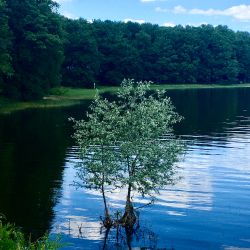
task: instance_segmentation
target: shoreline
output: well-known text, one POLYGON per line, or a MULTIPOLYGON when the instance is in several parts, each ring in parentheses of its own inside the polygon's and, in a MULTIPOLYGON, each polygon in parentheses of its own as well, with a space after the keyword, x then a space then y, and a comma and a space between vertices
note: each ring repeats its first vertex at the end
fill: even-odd
MULTIPOLYGON (((84 89, 65 87, 61 87, 55 88, 51 90, 49 95, 44 97, 42 100, 27 102, 21 102, 10 100, 6 98, 0 96, 0 114, 8 114, 17 111, 26 109, 43 108, 50 108, 65 107, 79 104, 83 101, 88 100, 90 101, 94 99, 97 89, 100 94, 108 92, 115 93, 119 87, 109 86, 111 87, 101 87, 96 89, 84 89)), ((167 90, 178 90, 201 89, 221 89, 244 88, 250 88, 250 83, 245 84, 233 84, 229 85, 211 84, 175 84, 151 85, 151 89, 167 90)))

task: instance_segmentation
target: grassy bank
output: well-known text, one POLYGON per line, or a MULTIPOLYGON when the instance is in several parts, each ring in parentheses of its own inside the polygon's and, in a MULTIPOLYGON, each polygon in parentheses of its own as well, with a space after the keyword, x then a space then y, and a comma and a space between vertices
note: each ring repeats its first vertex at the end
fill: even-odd
MULTIPOLYGON (((78 89, 62 87, 51 89, 50 95, 46 96, 42 100, 31 102, 18 102, 7 99, 0 96, 0 114, 6 113, 10 113, 14 111, 26 109, 31 108, 48 108, 69 106, 77 104, 85 100, 92 100, 96 93, 96 89, 78 89)), ((222 88, 226 89, 231 88, 250 88, 250 83, 248 84, 238 84, 228 85, 210 84, 206 85, 202 84, 177 84, 155 85, 152 86, 153 89, 176 90, 195 89, 215 89, 222 88)), ((112 92, 116 92, 119 87, 101 87, 98 89, 99 93, 112 92)))
POLYGON ((1 97, 0 98, 0 114, 9 113, 16 111, 21 110, 32 108, 47 108, 60 107, 74 105, 80 102, 80 101, 73 100, 67 99, 69 100, 57 99, 59 100, 53 99, 44 99, 39 101, 29 102, 20 102, 14 101, 1 97))
POLYGON ((3 250, 56 250, 63 246, 60 242, 60 238, 59 237, 55 240, 54 241, 50 240, 48 236, 47 235, 34 242, 30 242, 32 241, 26 239, 24 233, 19 229, 12 224, 9 223, 3 224, 2 219, 0 213, 0 249, 3 250))

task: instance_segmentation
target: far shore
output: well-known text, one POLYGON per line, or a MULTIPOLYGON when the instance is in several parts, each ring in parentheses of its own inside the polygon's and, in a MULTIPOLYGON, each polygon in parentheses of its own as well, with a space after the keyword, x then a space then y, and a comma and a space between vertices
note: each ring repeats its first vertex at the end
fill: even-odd
MULTIPOLYGON (((70 106, 78 104, 85 100, 93 100, 95 96, 97 91, 101 94, 108 92, 115 93, 119 87, 105 87, 101 86, 96 89, 77 88, 61 87, 55 88, 51 90, 49 95, 44 97, 42 100, 29 102, 21 102, 10 100, 0 96, 0 114, 9 113, 20 110, 28 109, 33 108, 50 108, 70 106)), ((250 83, 245 84, 233 84, 229 85, 215 84, 171 84, 157 85, 155 84, 151 86, 152 89, 169 90, 176 90, 199 89, 217 89, 221 88, 225 89, 232 88, 250 88, 250 83)))

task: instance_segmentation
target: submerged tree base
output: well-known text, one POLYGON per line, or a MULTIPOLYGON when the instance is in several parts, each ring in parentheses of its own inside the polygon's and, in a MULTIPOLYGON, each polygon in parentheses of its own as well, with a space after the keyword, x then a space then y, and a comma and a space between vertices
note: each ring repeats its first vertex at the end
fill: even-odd
POLYGON ((127 202, 124 215, 122 217, 119 222, 123 226, 127 229, 129 229, 133 228, 137 220, 137 216, 136 216, 134 208, 131 202, 127 202))
POLYGON ((103 218, 102 216, 101 219, 103 225, 106 229, 110 229, 115 225, 115 221, 111 218, 112 217, 108 215, 107 217, 107 215, 103 218))
POLYGON ((139 222, 139 218, 135 212, 135 210, 132 203, 128 203, 127 205, 126 203, 126 207, 123 215, 122 216, 120 212, 117 212, 113 215, 115 216, 105 215, 104 217, 100 217, 103 226, 106 230, 110 230, 112 228, 122 227, 126 229, 126 231, 129 230, 133 231, 134 226, 139 222))
MULTIPOLYGON (((135 243, 138 248, 138 243, 142 244, 140 249, 157 249, 157 235, 146 225, 141 224, 136 212, 132 218, 127 214, 121 215, 118 211, 114 216, 113 224, 111 228, 106 228, 104 226, 101 228, 106 230, 104 231, 100 230, 103 235, 103 244, 102 249, 126 249, 130 250, 133 249, 133 243, 135 243), (125 219, 125 221, 122 220, 125 219)), ((135 208, 134 211, 135 213, 135 208)))

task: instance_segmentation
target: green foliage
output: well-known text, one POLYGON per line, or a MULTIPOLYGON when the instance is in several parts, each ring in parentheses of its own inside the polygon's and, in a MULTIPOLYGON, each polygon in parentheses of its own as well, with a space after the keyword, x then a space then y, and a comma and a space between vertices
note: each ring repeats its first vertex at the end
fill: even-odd
POLYGON ((126 77, 137 77, 137 71, 140 66, 137 60, 139 54, 137 50, 129 40, 126 36, 126 32, 124 29, 124 23, 107 21, 103 22, 97 20, 92 24, 97 43, 99 54, 100 68, 99 73, 97 77, 97 81, 101 84, 108 85, 114 85, 119 86, 120 82, 126 77))
POLYGON ((73 20, 60 16, 57 12, 58 4, 51 0, 0 0, 0 87, 5 97, 22 100, 41 99, 50 89, 59 85, 82 88, 92 88, 94 84, 118 86, 124 78, 139 80, 153 81, 159 84, 180 83, 190 84, 192 83, 213 84, 217 83, 221 84, 246 83, 250 81, 250 34, 246 32, 235 32, 224 26, 203 25, 199 27, 186 26, 164 27, 147 23, 143 24, 106 21, 95 20, 91 23, 83 19, 73 20))
POLYGON ((0 0, 0 51, 0 88, 3 81, 3 79, 13 74, 13 69, 11 63, 10 46, 11 48, 12 40, 11 33, 9 29, 8 20, 8 11, 7 7, 6 2, 5 0, 0 0))
POLYGON ((151 95, 147 95, 150 86, 150 82, 139 82, 137 86, 130 80, 123 82, 120 90, 118 96, 120 100, 119 105, 121 108, 121 120, 118 126, 119 131, 118 135, 121 163, 124 174, 121 181, 125 186, 131 186, 131 191, 137 191, 142 195, 152 195, 165 185, 173 183, 176 166, 174 163, 178 162, 179 156, 183 150, 182 143, 173 136, 173 125, 181 121, 181 117, 176 113, 170 99, 166 97, 164 91, 157 91, 151 95))
POLYGON ((81 120, 76 122, 74 119, 76 132, 74 136, 80 148, 80 156, 82 161, 78 166, 78 175, 80 182, 76 182, 76 186, 84 186, 88 188, 93 188, 98 190, 102 189, 104 184, 110 185, 116 183, 119 173, 120 164, 117 158, 119 155, 116 149, 118 142, 116 137, 118 133, 114 129, 119 122, 120 110, 116 102, 111 102, 98 96, 90 107, 90 113, 87 113, 87 121, 81 120))
POLYGON ((40 239, 35 242, 27 241, 25 238, 24 234, 17 228, 13 225, 9 223, 5 224, 3 222, 4 218, 0 214, 0 250, 54 250, 59 249, 62 245, 59 241, 61 240, 58 238, 54 241, 50 240, 47 235, 46 235, 40 239))
POLYGON ((238 79, 242 82, 249 82, 250 80, 250 41, 249 43, 250 36, 248 32, 237 32, 236 43, 236 54, 237 60, 239 64, 239 72, 238 79))
POLYGON ((166 97, 164 92, 160 91, 149 93, 150 82, 138 82, 136 83, 132 80, 124 80, 117 94, 117 100, 111 102, 98 96, 91 107, 86 120, 75 121, 75 132, 74 137, 80 149, 80 155, 81 161, 78 165, 78 177, 77 186, 84 186, 88 188, 94 188, 102 192, 107 188, 128 188, 129 202, 132 190, 138 192, 142 195, 148 195, 153 196, 159 189, 165 185, 173 183, 176 167, 175 163, 179 160, 179 156, 183 151, 183 147, 180 141, 174 137, 173 130, 173 125, 182 119, 175 111, 170 99, 166 97))
POLYGON ((94 81, 100 85, 113 85, 117 86, 124 78, 151 80, 159 84, 174 83, 233 83, 248 82, 250 77, 249 54, 250 35, 246 32, 234 32, 225 26, 221 26, 203 25, 199 27, 184 26, 168 27, 159 27, 158 25, 146 24, 141 25, 130 22, 127 23, 95 20, 92 24, 81 19, 79 20, 66 20, 67 35, 69 43, 65 45, 66 59, 63 70, 65 78, 63 85, 79 87, 84 86, 92 86, 94 81))
POLYGON ((93 32, 93 27, 87 23, 87 21, 82 19, 76 20, 64 19, 64 26, 66 33, 66 41, 64 47, 65 59, 63 65, 63 74, 62 85, 68 86, 79 87, 93 87, 93 82, 95 81, 99 68, 98 50, 95 38, 93 32))
POLYGON ((55 13, 56 4, 49 0, 44 1, 30 0, 18 1, 20 0, 6 0, 7 6, 9 9, 8 19, 9 17, 9 27, 13 35, 13 44, 10 51, 10 54, 12 58, 12 63, 15 73, 12 77, 5 80, 4 85, 4 92, 6 96, 18 99, 25 100, 37 99, 41 98, 48 89, 59 84, 60 82, 60 76, 61 64, 63 60, 63 33, 61 20, 58 14, 55 13))

